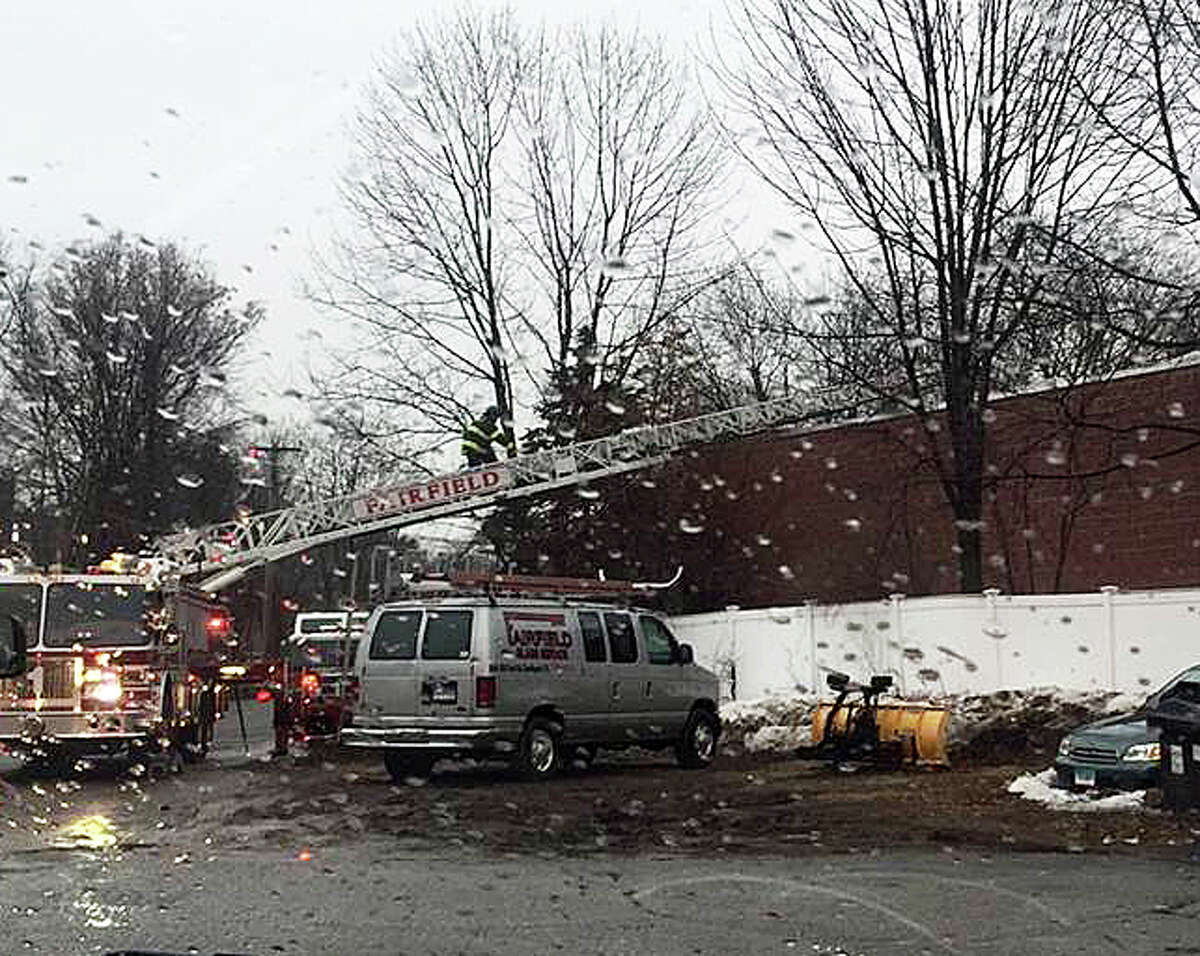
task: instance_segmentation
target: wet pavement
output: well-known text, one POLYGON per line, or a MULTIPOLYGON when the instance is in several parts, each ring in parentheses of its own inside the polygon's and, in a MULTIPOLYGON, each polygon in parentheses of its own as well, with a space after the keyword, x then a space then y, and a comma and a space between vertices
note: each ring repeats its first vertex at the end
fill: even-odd
POLYGON ((177 772, 153 766, 99 767, 67 780, 8 772, 0 798, 0 952, 105 953, 126 949, 186 953, 659 953, 802 952, 826 954, 1188 952, 1200 906, 1200 866, 1191 861, 1191 822, 1152 809, 1110 814, 1053 814, 1003 793, 1003 780, 1021 768, 979 768, 936 774, 837 775, 798 761, 724 757, 708 772, 681 771, 665 754, 614 755, 548 782, 528 783, 504 767, 444 762, 433 777, 393 783, 375 758, 318 749, 271 761, 270 707, 247 702, 248 746, 232 713, 222 720, 212 759, 177 772))

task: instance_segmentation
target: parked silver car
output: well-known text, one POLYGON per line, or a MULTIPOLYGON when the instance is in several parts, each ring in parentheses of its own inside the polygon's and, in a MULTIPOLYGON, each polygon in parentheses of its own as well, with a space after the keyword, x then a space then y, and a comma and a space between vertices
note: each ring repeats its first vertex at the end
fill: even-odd
POLYGON ((381 750, 390 773, 397 779, 427 772, 437 758, 454 754, 508 757, 533 777, 547 777, 569 758, 591 761, 599 747, 673 747, 683 767, 705 767, 713 760, 720 731, 717 676, 693 663, 691 647, 677 642, 662 618, 650 611, 608 605, 478 597, 398 602, 374 610, 354 662, 359 689, 351 723, 341 732, 343 745, 381 750))

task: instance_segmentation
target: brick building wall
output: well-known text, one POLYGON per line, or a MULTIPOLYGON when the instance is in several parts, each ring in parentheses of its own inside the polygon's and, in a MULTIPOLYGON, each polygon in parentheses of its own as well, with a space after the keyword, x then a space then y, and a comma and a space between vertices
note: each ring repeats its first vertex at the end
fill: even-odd
MULTIPOLYGON (((686 595, 679 610, 711 610, 733 603, 743 606, 868 600, 894 591, 916 596, 958 591, 953 518, 931 460, 927 431, 909 416, 810 430, 792 430, 698 450, 650 475, 609 482, 604 519, 580 536, 590 562, 610 568, 624 561, 632 574, 664 573, 678 561, 685 565, 686 595)), ((1200 364, 1125 376, 1063 392, 1052 390, 995 401, 991 412, 984 554, 986 583, 1009 593, 1088 591, 1110 583, 1129 589, 1200 586, 1200 364)))

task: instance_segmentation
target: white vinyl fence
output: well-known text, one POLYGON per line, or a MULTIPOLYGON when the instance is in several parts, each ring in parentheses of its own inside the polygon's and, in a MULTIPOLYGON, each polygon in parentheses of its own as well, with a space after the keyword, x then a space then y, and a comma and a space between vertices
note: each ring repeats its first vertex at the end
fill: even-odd
POLYGON ((1149 691, 1186 666, 1200 663, 1200 590, 1125 592, 1106 587, 1095 593, 1063 595, 1004 595, 992 590, 979 595, 908 598, 897 596, 878 602, 729 611, 677 617, 670 622, 679 639, 693 645, 697 661, 722 675, 724 696, 744 699, 825 689, 825 673, 840 670, 859 680, 874 674, 892 674, 902 694, 980 693, 994 690, 1050 685, 1079 690, 1109 689, 1133 693, 1149 691))

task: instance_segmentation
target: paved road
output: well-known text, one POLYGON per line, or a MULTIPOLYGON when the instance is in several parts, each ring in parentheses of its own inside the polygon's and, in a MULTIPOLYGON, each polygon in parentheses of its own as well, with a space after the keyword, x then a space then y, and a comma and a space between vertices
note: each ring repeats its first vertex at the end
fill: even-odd
POLYGON ((9 941, 5 952, 100 953, 129 948, 187 953, 441 954, 626 953, 693 954, 762 953, 965 954, 1196 953, 1196 920, 1200 912, 1200 866, 1182 861, 1016 855, 986 858, 930 852, 795 860, 666 859, 494 857, 406 851, 387 840, 367 840, 314 852, 310 858, 261 851, 203 855, 151 849, 126 851, 118 856, 45 851, 0 861, 0 938, 9 941))
MULTIPOLYGON (((270 815, 230 813, 241 791, 259 793, 266 778, 284 785, 302 769, 259 765, 271 744, 269 707, 248 706, 249 758, 234 714, 222 721, 214 760, 203 767, 163 777, 96 772, 78 781, 20 780, 0 817, 0 953, 104 953, 130 949, 184 953, 302 954, 759 953, 967 954, 1200 953, 1195 930, 1200 912, 1200 867, 1180 848, 1172 860, 1083 854, 1037 855, 898 851, 785 859, 709 856, 503 855, 467 847, 456 837, 470 821, 431 827, 420 844, 346 830, 354 815, 315 817, 337 828, 327 843, 306 843, 286 801, 270 815)), ((324 772, 323 806, 349 807, 349 775, 330 765, 324 772)), ((431 787, 431 812, 443 805, 431 787)))

